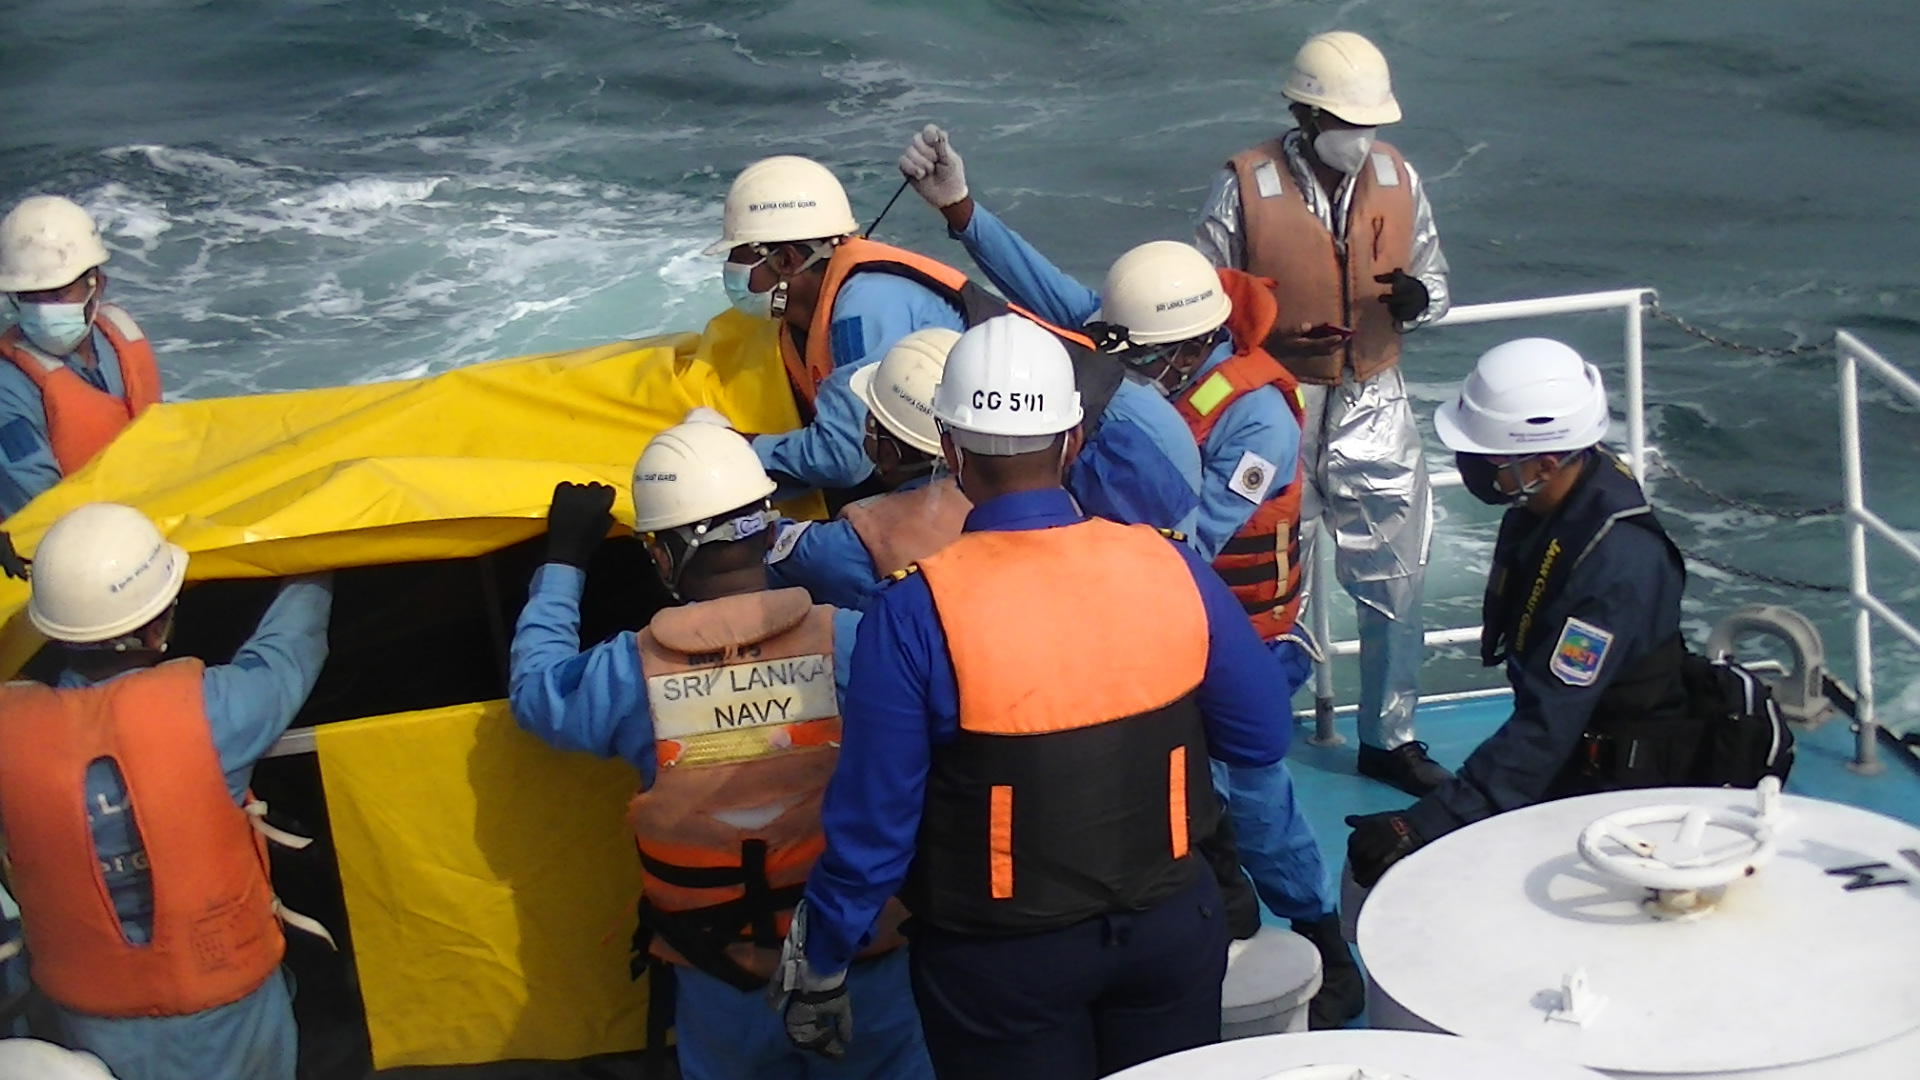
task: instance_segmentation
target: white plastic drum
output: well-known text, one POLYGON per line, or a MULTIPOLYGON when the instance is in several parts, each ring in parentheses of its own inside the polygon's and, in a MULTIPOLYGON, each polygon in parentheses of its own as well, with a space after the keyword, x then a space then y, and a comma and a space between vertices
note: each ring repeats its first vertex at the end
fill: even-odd
POLYGON ((1112 1075, 1108 1080, 1602 1080, 1602 1074, 1507 1047, 1448 1036, 1392 1031, 1342 1030, 1263 1036, 1204 1047, 1152 1061, 1112 1075))
POLYGON ((1263 925, 1253 938, 1230 944, 1227 970, 1222 987, 1222 1039, 1234 1039, 1307 1030, 1309 1005, 1322 983, 1322 961, 1315 947, 1304 938, 1286 929, 1263 925))
POLYGON ((1442 838, 1391 869, 1369 895, 1358 919, 1359 946, 1370 977, 1370 1010, 1375 1025, 1439 1031, 1495 1042, 1619 1076, 1757 1080, 1920 1076, 1920 829, 1850 806, 1786 795, 1764 819, 1751 790, 1658 788, 1559 800, 1500 815, 1442 838), (1669 903, 1654 907, 1649 882, 1682 889, 1657 894, 1669 903), (1707 883, 1717 877, 1731 881, 1722 891, 1707 883), (1584 832, 1589 859, 1577 853, 1584 832))

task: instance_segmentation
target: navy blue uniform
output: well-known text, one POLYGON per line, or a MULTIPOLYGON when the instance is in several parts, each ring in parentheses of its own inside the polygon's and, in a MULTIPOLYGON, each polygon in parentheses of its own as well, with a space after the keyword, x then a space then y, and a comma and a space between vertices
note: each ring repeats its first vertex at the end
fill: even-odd
MULTIPOLYGON (((1504 663, 1514 694, 1513 715, 1469 756, 1455 778, 1429 794, 1406 813, 1423 838, 1430 840, 1472 822, 1554 796, 1554 784, 1573 757, 1601 699, 1618 679, 1678 637, 1684 573, 1676 551, 1646 511, 1644 494, 1620 462, 1601 451, 1589 460, 1586 474, 1547 520, 1523 508, 1512 509, 1503 523, 1494 573, 1512 565, 1509 595, 1517 593, 1522 606, 1549 542, 1563 540, 1553 561, 1566 567, 1556 588, 1549 588, 1527 623, 1522 641, 1512 642, 1504 663)), ((1489 610, 1489 633, 1500 614, 1489 610)))

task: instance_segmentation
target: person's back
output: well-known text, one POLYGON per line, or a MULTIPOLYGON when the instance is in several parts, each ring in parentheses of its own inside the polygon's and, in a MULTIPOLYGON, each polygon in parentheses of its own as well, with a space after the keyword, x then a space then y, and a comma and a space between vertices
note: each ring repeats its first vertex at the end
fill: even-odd
MULTIPOLYGON (((790 1046, 763 996, 793 907, 820 845, 819 800, 836 761, 843 691, 858 614, 812 603, 801 588, 769 589, 764 561, 774 515, 768 500, 776 488, 743 437, 716 423, 691 421, 659 433, 645 448, 634 468, 635 526, 676 605, 660 611, 647 625, 580 651, 579 602, 590 555, 611 528, 611 487, 560 483, 549 514, 548 559, 536 574, 513 641, 510 701, 519 726, 555 746, 628 760, 642 780, 628 811, 643 874, 639 942, 658 974, 673 976, 679 1069, 690 1080, 768 1075, 805 1076, 828 1067, 790 1046)), ((918 1023, 911 1009, 899 936, 889 926, 864 953, 848 981, 866 1010, 869 1036, 832 1076, 888 1078, 929 1075, 918 1023)))
POLYGON ((78 205, 58 196, 36 196, 23 201, 0 222, 0 292, 8 295, 17 323, 0 334, 0 459, 0 516, 11 516, 42 491, 85 466, 135 417, 160 399, 160 382, 150 342, 127 312, 105 301, 107 252, 90 217, 78 205))
POLYGON ((1015 316, 976 326, 955 347, 935 399, 946 459, 974 506, 961 537, 886 588, 862 621, 839 764, 822 808, 827 848, 810 879, 783 966, 783 986, 815 994, 787 1004, 788 1032, 804 1046, 846 1037, 841 1010, 823 988, 872 934, 883 903, 899 889, 914 915, 910 961, 929 1048, 942 1078, 1029 1075, 1089 1078, 1217 1038, 1227 930, 1214 878, 1193 856, 1218 821, 1205 758, 1267 766, 1284 755, 1289 729, 1285 704, 1270 693, 1280 673, 1223 583, 1189 549, 1149 529, 1086 517, 1059 483, 1082 439, 1071 365, 1057 338, 1015 316), (1086 619, 1090 601, 1107 614, 1086 619))
POLYGON ((15 682, 0 690, 0 804, 35 982, 54 1004, 63 1039, 99 1055, 125 1080, 291 1080, 297 1051, 288 982, 278 969, 284 946, 262 838, 248 811, 250 771, 302 706, 325 659, 331 588, 323 579, 290 580, 231 664, 208 667, 192 659, 160 663, 187 560, 137 510, 91 503, 56 521, 37 550, 29 615, 40 631, 65 644, 69 665, 53 688, 15 682))
MULTIPOLYGON (((1289 699, 1311 672, 1313 651, 1296 622, 1302 600, 1300 410, 1295 380, 1263 347, 1276 317, 1269 283, 1238 270, 1214 267, 1194 246, 1159 240, 1133 247, 1112 264, 1098 294, 1066 275, 968 194, 963 163, 945 131, 928 124, 901 156, 900 169, 997 287, 1013 300, 1061 325, 1080 326, 1101 348, 1127 365, 1131 385, 1151 388, 1173 405, 1201 454, 1203 479, 1189 544, 1209 559, 1243 605, 1256 631, 1281 661, 1287 677, 1276 693, 1289 699)), ((1309 1011, 1315 1028, 1340 1026, 1361 1012, 1365 989, 1350 949, 1339 933, 1333 897, 1311 829, 1296 805, 1291 776, 1284 761, 1257 770, 1214 765, 1214 784, 1226 797, 1239 859, 1270 909, 1314 942, 1323 957, 1324 979, 1309 1011)))

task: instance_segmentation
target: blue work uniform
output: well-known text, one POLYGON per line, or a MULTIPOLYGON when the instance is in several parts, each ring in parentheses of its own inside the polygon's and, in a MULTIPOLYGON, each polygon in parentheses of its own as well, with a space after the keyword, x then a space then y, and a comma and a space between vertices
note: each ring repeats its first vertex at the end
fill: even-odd
MULTIPOLYGON (((1569 550, 1565 558, 1577 560, 1561 586, 1546 598, 1532 621, 1538 635, 1505 657, 1505 667, 1515 698, 1510 718, 1470 754, 1454 778, 1428 794, 1406 812, 1421 837, 1429 841, 1472 822, 1554 796, 1553 786, 1575 754, 1594 712, 1617 679, 1678 638, 1684 573, 1676 551, 1660 530, 1621 520, 1608 524, 1593 543, 1569 550)), ((1582 514, 1596 520, 1616 519, 1623 509, 1644 508, 1644 497, 1635 481, 1612 458, 1600 454, 1559 508, 1562 517, 1582 514)), ((1545 526, 1528 509, 1514 508, 1503 525, 1502 540, 1545 526)))
POLYGON ((851 373, 883 358, 899 339, 917 330, 938 327, 963 332, 967 327, 960 314, 945 298, 917 282, 886 272, 870 272, 852 275, 835 295, 828 330, 833 371, 817 388, 812 422, 792 431, 754 436, 751 443, 766 470, 793 478, 805 486, 827 489, 851 488, 867 478, 873 466, 864 453, 865 406, 850 388, 851 373))
MULTIPOLYGON (((642 790, 652 787, 656 774, 655 738, 635 632, 628 630, 581 652, 579 604, 586 573, 567 564, 549 563, 536 570, 511 645, 510 704, 518 726, 556 748, 624 759, 640 773, 642 790)), ((749 1077, 891 1080, 896 1077, 932 1079, 908 985, 904 948, 851 970, 847 982, 862 1026, 845 1062, 834 1063, 796 1050, 763 993, 743 991, 692 967, 677 966, 676 1030, 680 1069, 687 1080, 732 1080, 749 1077)), ((859 613, 842 609, 833 613, 836 687, 844 704, 859 613)))
MULTIPOLYGON (((913 574, 885 588, 859 629, 845 713, 840 761, 823 801, 822 820, 828 848, 810 876, 805 894, 810 913, 807 955, 813 969, 826 974, 842 970, 870 940, 879 910, 899 887, 914 856, 933 745, 951 741, 958 732, 958 690, 943 631, 925 579, 913 574)), ((1284 757, 1292 732, 1286 702, 1272 694, 1274 661, 1253 632, 1239 604, 1211 568, 1181 546, 1205 606, 1210 644, 1204 678, 1197 691, 1211 756, 1237 765, 1264 766, 1284 757)), ((975 507, 966 520, 965 531, 1041 529, 1085 520, 1064 491, 1049 489, 1005 495, 975 507)))
MULTIPOLYGON (((880 590, 882 583, 870 553, 847 518, 840 516, 828 522, 781 520, 766 560, 769 587, 798 587, 806 589, 815 603, 862 612, 880 590)), ((912 479, 894 491, 903 492, 921 489, 933 480, 932 475, 912 479)))
MULTIPOLYGON (((11 517, 42 492, 58 483, 63 475, 53 454, 42 393, 29 377, 12 364, 0 360, 0 518, 11 517)), ((127 392, 118 357, 105 333, 96 326, 90 333, 98 364, 90 367, 81 360, 77 351, 63 358, 65 365, 90 386, 124 400, 127 392)))
MULTIPOLYGON (((1226 800, 1241 861, 1271 912, 1288 921, 1315 919, 1334 910, 1334 897, 1311 826, 1295 804, 1293 780, 1284 761, 1257 768, 1231 767, 1216 760, 1213 769, 1215 787, 1226 800)), ((1249 464, 1265 465, 1267 477, 1295 477, 1301 437, 1299 425, 1279 388, 1268 385, 1237 397, 1223 411, 1199 448, 1202 470, 1198 508, 1187 542, 1210 562, 1250 518, 1259 504, 1243 495, 1244 485, 1233 482, 1249 464)), ((1060 326, 1083 326, 1101 308, 1100 296, 1059 269, 1021 236, 976 202, 968 227, 948 234, 962 243, 989 280, 1015 302, 1060 326)), ((1299 642, 1282 637, 1269 644, 1285 673, 1282 700, 1288 700, 1312 673, 1312 657, 1299 642)), ((1197 383, 1232 355, 1232 342, 1224 342, 1208 356, 1194 376, 1197 383)), ((1193 434, 1182 420, 1182 431, 1190 442, 1193 434)))
MULTIPOLYGON (((1103 1062, 1126 1063, 1163 1053, 1169 1040, 1217 1038, 1219 966, 1227 937, 1215 879, 1203 871, 1182 892, 1143 911, 1117 912, 1048 931, 1010 935, 961 934, 911 921, 916 994, 933 994, 941 1004, 921 1008, 930 1043, 941 1046, 943 1075, 1094 1076, 1103 1062)), ((878 596, 859 630, 843 727, 842 756, 821 806, 826 849, 807 880, 807 960, 817 973, 842 971, 871 938, 880 909, 903 884, 914 861, 935 750, 959 737, 959 692, 945 632, 925 578, 909 574, 878 596)), ((1179 546, 1202 602, 1209 641, 1203 677, 1195 692, 1210 755, 1248 767, 1269 764, 1284 756, 1292 730, 1285 702, 1271 694, 1274 664, 1226 586, 1189 548, 1179 546)), ((1003 495, 973 508, 964 531, 1060 528, 1087 520, 1064 490, 1047 489, 1003 495)))
MULTIPOLYGON (((833 370, 816 391, 813 421, 794 431, 754 436, 752 445, 766 470, 797 480, 799 487, 784 483, 779 498, 808 487, 844 490, 867 479, 872 467, 864 452, 865 405, 849 389, 853 371, 880 360, 900 338, 916 330, 937 326, 962 332, 967 328, 960 312, 941 295, 916 282, 883 271, 852 275, 835 295, 828 333, 833 370)), ((1090 513, 1125 522, 1189 531, 1194 526, 1200 470, 1198 455, 1177 412, 1150 390, 1130 380, 1121 384, 1070 470, 1066 486, 1090 513)))
MULTIPOLYGON (((99 1056, 120 1080, 293 1080, 298 1044, 288 977, 277 973, 240 1001, 186 1016, 139 1018, 100 1018, 53 1006, 66 1043, 99 1056)), ((330 575, 289 579, 231 663, 206 667, 203 676, 204 710, 229 793, 237 805, 244 804, 254 765, 283 733, 303 705, 328 655, 327 631, 332 599, 330 575)), ((104 759, 90 764, 85 781, 90 830, 104 879, 127 941, 138 946, 151 940, 153 910, 152 883, 118 768, 104 759)), ((91 683, 68 669, 57 679, 57 687, 76 690, 91 683)))

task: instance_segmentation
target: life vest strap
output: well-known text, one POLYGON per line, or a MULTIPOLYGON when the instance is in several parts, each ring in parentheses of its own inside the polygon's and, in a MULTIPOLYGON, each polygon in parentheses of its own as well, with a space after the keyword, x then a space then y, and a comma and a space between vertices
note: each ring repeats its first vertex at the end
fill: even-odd
MULTIPOLYGON (((266 841, 291 850, 304 850, 313 844, 313 838, 298 836, 267 823, 268 804, 248 794, 250 799, 242 807, 252 829, 266 841)), ((282 924, 321 939, 337 952, 339 946, 330 931, 318 920, 287 907, 276 894, 272 898, 272 911, 282 924)))

